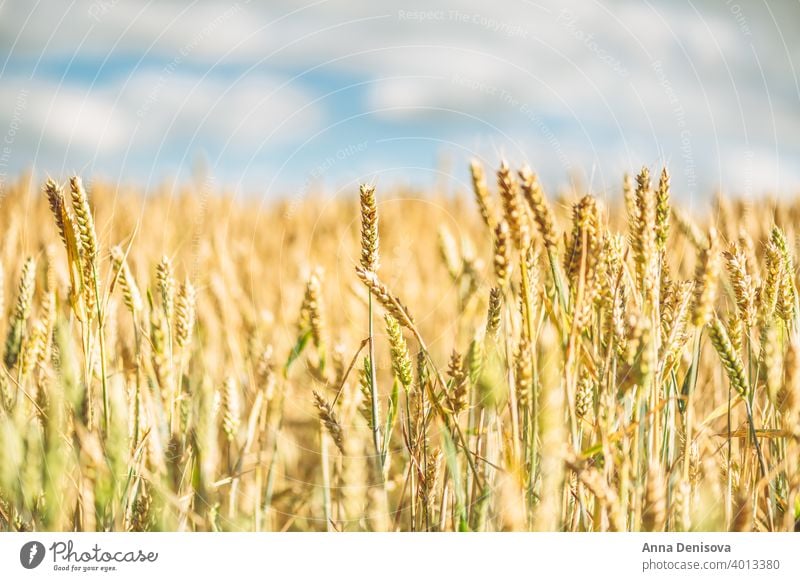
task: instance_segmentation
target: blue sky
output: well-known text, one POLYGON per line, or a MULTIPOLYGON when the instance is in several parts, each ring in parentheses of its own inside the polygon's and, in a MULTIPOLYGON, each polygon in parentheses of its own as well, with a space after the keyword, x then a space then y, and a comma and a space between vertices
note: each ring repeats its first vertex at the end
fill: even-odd
POLYGON ((263 196, 295 196, 320 187, 332 193, 364 180, 460 190, 466 186, 468 159, 478 157, 494 167, 502 155, 514 163, 529 162, 552 190, 575 179, 600 194, 618 191, 622 172, 668 162, 677 196, 699 200, 717 188, 743 194, 797 190, 800 185, 800 1, 522 1, 405 1, 223 2, 5 0, 0 3, 0 184, 30 167, 39 175, 64 176, 72 171, 152 188, 169 178, 187 179, 198 159, 204 159, 217 184, 263 196))

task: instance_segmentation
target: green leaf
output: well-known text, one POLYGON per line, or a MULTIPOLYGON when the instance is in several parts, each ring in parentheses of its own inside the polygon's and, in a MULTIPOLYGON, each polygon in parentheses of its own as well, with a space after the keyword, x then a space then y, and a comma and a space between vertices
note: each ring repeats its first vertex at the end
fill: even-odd
POLYGON ((394 378, 392 392, 388 403, 387 416, 384 433, 385 435, 383 441, 383 455, 385 456, 388 451, 388 447, 396 421, 399 397, 399 390, 400 384, 396 377, 394 378))
POLYGON ((307 329, 300 334, 284 366, 284 376, 288 375, 289 368, 300 355, 305 348, 311 336, 311 330, 307 329))
POLYGON ((459 520, 458 529, 461 532, 466 532, 470 530, 464 501, 464 490, 462 489, 461 476, 458 464, 456 446, 449 432, 444 431, 443 435, 446 463, 453 480, 453 487, 455 494, 456 505, 455 510, 459 520))

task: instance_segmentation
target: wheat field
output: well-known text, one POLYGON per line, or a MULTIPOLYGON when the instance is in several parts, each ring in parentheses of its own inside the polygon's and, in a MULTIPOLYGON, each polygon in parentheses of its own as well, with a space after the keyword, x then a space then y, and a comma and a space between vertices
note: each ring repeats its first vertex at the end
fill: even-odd
POLYGON ((265 201, 231 196, 197 182, 149 192, 71 177, 39 183, 27 175, 7 187, 0 204, 0 332, 5 339, 0 377, 0 531, 792 531, 800 523, 800 313, 796 259, 800 198, 738 200, 717 195, 690 213, 671 200, 668 170, 621 177, 618 190, 596 198, 578 190, 547 196, 532 170, 499 162, 497 171, 472 161, 472 188, 449 195, 364 185, 335 196, 265 201))

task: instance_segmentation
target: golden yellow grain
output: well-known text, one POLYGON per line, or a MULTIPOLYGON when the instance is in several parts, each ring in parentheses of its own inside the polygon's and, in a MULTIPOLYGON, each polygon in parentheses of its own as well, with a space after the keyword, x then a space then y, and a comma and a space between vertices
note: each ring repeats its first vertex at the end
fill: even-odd
POLYGON ((517 250, 528 248, 530 234, 527 215, 521 203, 520 198, 519 186, 514 177, 507 162, 503 159, 497 173, 498 186, 504 210, 505 219, 508 223, 509 228, 517 250))
POLYGON ((704 325, 712 319, 712 310, 717 296, 719 272, 719 258, 717 248, 717 239, 716 230, 712 228, 709 233, 707 246, 700 250, 695 273, 694 289, 695 295, 692 320, 694 325, 699 327, 704 325))
POLYGON ((363 184, 360 186, 361 220, 361 266, 365 271, 377 272, 379 265, 379 249, 377 204, 374 186, 363 184))
POLYGON ((485 174, 483 167, 478 160, 474 159, 470 162, 470 170, 474 194, 479 210, 482 219, 491 232, 495 227, 495 221, 493 217, 491 202, 491 198, 486 181, 485 174))
POLYGON ((128 265, 123 249, 119 246, 114 246, 111 250, 111 256, 117 276, 117 283, 123 296, 123 302, 131 313, 135 314, 142 311, 143 305, 141 295, 137 284, 128 265))
POLYGON ((540 183, 537 177, 526 165, 519 172, 522 194, 533 216, 540 235, 548 251, 554 252, 557 246, 558 236, 555 227, 555 221, 551 210, 547 203, 545 196, 540 183))

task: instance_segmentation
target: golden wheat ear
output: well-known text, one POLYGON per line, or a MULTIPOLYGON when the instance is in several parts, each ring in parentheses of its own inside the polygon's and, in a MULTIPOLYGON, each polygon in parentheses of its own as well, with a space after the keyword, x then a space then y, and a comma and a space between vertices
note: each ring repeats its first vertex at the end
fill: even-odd
POLYGON ((81 178, 77 176, 70 177, 70 185, 73 209, 77 228, 81 241, 81 247, 83 251, 83 256, 86 261, 92 263, 96 262, 98 251, 98 243, 94 220, 91 209, 89 205, 88 196, 84 188, 81 178))
POLYGON ((187 348, 190 344, 195 323, 196 303, 196 291, 194 285, 187 279, 180 285, 177 295, 175 308, 176 330, 176 342, 179 347, 183 349, 187 348))
POLYGON ((360 192, 361 224, 361 263, 362 268, 368 271, 377 272, 379 265, 379 253, 378 220, 377 205, 374 186, 366 185, 360 185, 360 192))
POLYGON ((520 200, 519 186, 513 175, 507 162, 503 159, 497 173, 497 179, 506 221, 516 248, 523 251, 530 245, 530 231, 528 221, 528 217, 520 200))
POLYGON ((111 248, 110 254, 116 277, 116 282, 119 286, 123 297, 123 301, 130 313, 134 315, 143 310, 143 304, 141 294, 130 269, 123 249, 119 246, 115 246, 111 248))
POLYGON ((312 391, 316 407, 318 410, 319 419, 325 427, 340 452, 344 455, 344 443, 342 426, 335 412, 330 405, 317 391, 312 391))
POLYGON ((534 218, 539 233, 548 252, 555 252, 558 245, 558 235, 555 225, 555 219, 546 199, 537 175, 527 166, 523 166, 519 173, 523 197, 534 218))
POLYGON ((717 295, 720 269, 716 230, 712 228, 709 232, 706 247, 700 250, 695 274, 695 296, 692 319, 694 325, 701 327, 708 323, 712 318, 713 310, 717 295))
POLYGON ((26 325, 32 309, 36 272, 36 260, 30 256, 24 263, 18 286, 16 303, 10 319, 8 332, 5 345, 4 361, 7 368, 12 369, 17 364, 25 335, 26 325))
POLYGON ((470 172, 475 199, 477 203, 481 217, 484 223, 491 232, 495 227, 495 219, 493 215, 491 196, 487 184, 485 174, 483 167, 477 159, 473 159, 470 163, 470 172))

